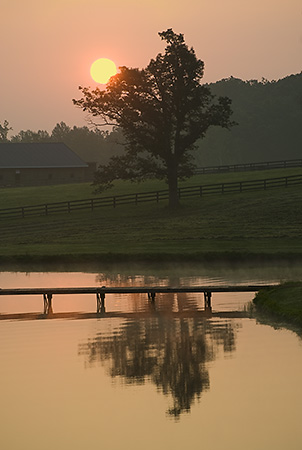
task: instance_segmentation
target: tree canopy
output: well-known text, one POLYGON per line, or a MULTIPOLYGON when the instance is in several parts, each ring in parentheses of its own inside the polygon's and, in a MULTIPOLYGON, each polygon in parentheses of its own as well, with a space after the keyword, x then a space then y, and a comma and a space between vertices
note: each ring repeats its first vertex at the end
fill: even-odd
POLYGON ((140 180, 153 177, 167 180, 169 188, 169 204, 173 207, 178 204, 178 179, 192 175, 194 168, 191 151, 195 149, 197 140, 204 137, 211 125, 229 128, 235 123, 231 121, 231 100, 226 97, 215 97, 207 86, 201 84, 204 71, 204 63, 196 57, 194 49, 187 46, 183 35, 174 33, 172 28, 158 34, 166 43, 165 51, 153 58, 145 69, 121 67, 120 72, 109 80, 104 90, 80 87, 83 97, 73 101, 75 105, 90 113, 92 117, 101 119, 100 125, 115 125, 121 128, 126 142, 124 155, 112 157, 107 165, 100 166, 94 182, 102 190, 110 185, 114 179, 123 179, 140 180))
POLYGON ((0 142, 8 142, 8 135, 9 131, 12 129, 9 125, 9 122, 6 120, 4 120, 3 125, 0 122, 0 142))

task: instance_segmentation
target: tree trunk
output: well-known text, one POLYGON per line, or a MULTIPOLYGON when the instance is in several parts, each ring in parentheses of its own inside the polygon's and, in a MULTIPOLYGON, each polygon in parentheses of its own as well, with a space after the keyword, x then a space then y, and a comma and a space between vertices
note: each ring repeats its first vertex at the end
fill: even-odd
POLYGON ((178 188, 178 184, 177 169, 176 164, 171 164, 168 170, 168 178, 169 198, 169 208, 173 208, 174 209, 178 207, 179 205, 178 188))

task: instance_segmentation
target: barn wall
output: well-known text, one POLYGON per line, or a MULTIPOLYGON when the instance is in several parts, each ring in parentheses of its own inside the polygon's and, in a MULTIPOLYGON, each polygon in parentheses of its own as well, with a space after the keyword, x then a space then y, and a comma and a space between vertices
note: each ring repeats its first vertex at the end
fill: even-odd
POLYGON ((93 176, 91 168, 41 168, 33 169, 0 169, 0 186, 12 187, 23 186, 55 185, 56 184, 68 184, 73 183, 88 182, 92 181, 93 176))

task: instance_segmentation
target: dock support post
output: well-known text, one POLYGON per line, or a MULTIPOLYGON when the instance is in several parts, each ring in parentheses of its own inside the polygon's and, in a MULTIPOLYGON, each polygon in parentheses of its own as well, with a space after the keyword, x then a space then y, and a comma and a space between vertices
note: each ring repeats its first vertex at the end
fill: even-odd
POLYGON ((96 294, 97 300, 97 313, 101 313, 105 312, 105 293, 103 292, 96 294))
POLYGON ((212 308, 211 304, 211 300, 212 294, 210 291, 206 291, 205 293, 204 291, 204 302, 205 310, 209 311, 210 309, 210 312, 212 308))
POLYGON ((156 296, 155 292, 151 291, 152 292, 148 292, 148 300, 150 300, 153 304, 155 301, 155 294, 156 296))
POLYGON ((45 293, 43 294, 44 308, 44 314, 49 314, 53 312, 52 307, 52 294, 50 293, 45 293))

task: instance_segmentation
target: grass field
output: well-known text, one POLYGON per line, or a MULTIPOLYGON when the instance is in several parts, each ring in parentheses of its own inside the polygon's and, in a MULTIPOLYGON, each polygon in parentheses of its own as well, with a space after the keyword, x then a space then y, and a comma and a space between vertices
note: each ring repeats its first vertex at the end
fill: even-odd
MULTIPOLYGON (((237 259, 241 257, 302 257, 302 186, 238 194, 232 194, 184 200, 177 211, 168 210, 167 203, 120 206, 115 209, 105 208, 89 212, 82 212, 50 216, 1 221, 1 238, 0 261, 42 259, 98 259, 115 260, 126 259, 179 260, 183 259, 198 260, 205 258, 228 258, 237 259)), ((0 208, 77 199, 92 197, 92 187, 87 185, 73 185, 1 190, 0 208)), ((196 176, 182 185, 207 184, 239 180, 268 178, 302 173, 302 168, 218 175, 196 176)), ((114 189, 105 193, 107 195, 154 190, 167 187, 162 183, 150 181, 140 185, 128 183, 118 183, 114 189)))
MULTIPOLYGON (((89 182, 80 184, 72 184, 49 186, 14 188, 2 188, 0 191, 0 209, 46 203, 83 199, 101 196, 100 194, 94 194, 94 189, 89 182)), ((279 169, 275 170, 243 172, 219 174, 201 175, 196 175, 185 181, 179 183, 180 186, 187 186, 211 184, 236 181, 262 179, 302 174, 302 168, 291 168, 287 169, 279 169)), ((149 180, 142 183, 120 182, 116 182, 113 188, 103 193, 102 196, 119 195, 126 193, 131 193, 153 191, 167 188, 165 181, 149 180)))

